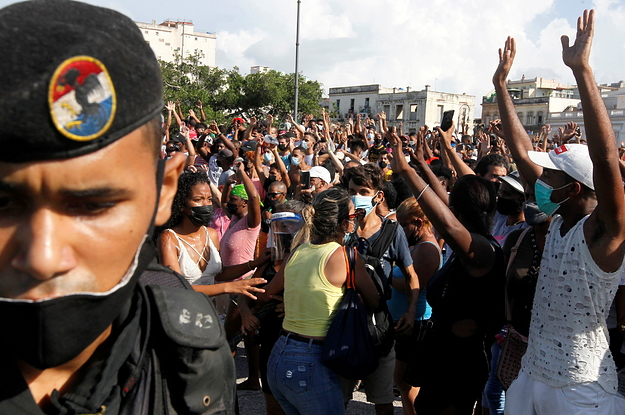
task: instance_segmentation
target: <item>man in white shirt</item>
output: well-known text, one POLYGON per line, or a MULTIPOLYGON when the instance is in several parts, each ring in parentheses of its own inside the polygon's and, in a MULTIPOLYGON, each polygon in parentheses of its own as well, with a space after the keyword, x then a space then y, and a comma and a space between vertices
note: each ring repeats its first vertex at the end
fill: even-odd
POLYGON ((616 369, 608 347, 607 315, 622 275, 625 250, 625 208, 616 142, 608 114, 588 63, 594 28, 594 11, 586 11, 579 19, 575 43, 571 47, 567 36, 562 37, 564 63, 571 68, 577 82, 583 107, 588 146, 577 144, 566 144, 547 153, 533 152, 529 138, 517 117, 511 100, 506 92, 506 81, 515 53, 515 39, 508 38, 504 50, 500 50, 500 64, 493 78, 497 93, 505 137, 522 176, 531 184, 535 183, 536 200, 541 210, 550 216, 557 212, 550 226, 546 240, 534 299, 527 351, 523 359, 521 372, 507 392, 505 413, 511 415, 574 414, 625 414, 625 399, 617 393, 616 369))

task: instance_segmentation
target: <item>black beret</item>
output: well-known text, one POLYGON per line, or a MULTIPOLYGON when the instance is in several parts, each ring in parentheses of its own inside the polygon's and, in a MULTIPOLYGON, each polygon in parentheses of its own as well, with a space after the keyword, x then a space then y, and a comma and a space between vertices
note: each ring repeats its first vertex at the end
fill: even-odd
POLYGON ((0 62, 0 144, 4 150, 0 154, 0 162, 21 162, 70 158, 97 151, 136 129, 158 115, 162 109, 162 81, 159 64, 135 23, 127 17, 115 11, 69 0, 31 0, 0 9, 0 48, 3 52, 0 62))

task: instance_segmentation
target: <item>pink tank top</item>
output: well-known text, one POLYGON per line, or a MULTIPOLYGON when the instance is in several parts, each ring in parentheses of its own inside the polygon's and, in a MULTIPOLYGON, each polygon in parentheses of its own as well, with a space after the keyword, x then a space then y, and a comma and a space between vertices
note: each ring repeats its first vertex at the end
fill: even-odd
MULTIPOLYGON (((233 217, 229 227, 224 234, 220 242, 220 252, 222 259, 223 266, 235 265, 247 262, 254 259, 254 255, 256 244, 260 229, 260 224, 254 228, 248 228, 247 215, 238 220, 233 217)), ((234 280, 241 280, 239 279, 250 278, 253 274, 252 270, 241 277, 234 280)))

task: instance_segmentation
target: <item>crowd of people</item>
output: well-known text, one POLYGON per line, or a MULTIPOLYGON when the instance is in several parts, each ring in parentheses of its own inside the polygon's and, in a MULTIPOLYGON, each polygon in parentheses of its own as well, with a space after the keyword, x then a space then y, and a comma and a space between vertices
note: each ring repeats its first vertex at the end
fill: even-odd
POLYGON ((517 51, 513 37, 506 40, 493 78, 501 119, 456 133, 454 123, 407 132, 387 124, 385 112, 337 123, 324 111, 321 118, 237 118, 224 125, 207 121, 201 103, 186 112, 178 102, 162 103, 159 65, 132 21, 116 12, 76 2, 58 0, 25 2, 0 10, 0 26, 21 34, 40 26, 40 35, 22 38, 23 48, 15 49, 13 34, 0 30, 0 42, 12 56, 0 62, 1 83, 9 93, 0 98, 0 128, 10 159, 0 155, 0 252, 0 329, 12 336, 1 343, 0 413, 97 414, 237 413, 232 354, 241 340, 245 341, 249 378, 236 389, 262 390, 267 414, 343 414, 356 388, 363 389, 376 414, 392 414, 395 397, 401 396, 403 414, 625 414, 625 385, 616 374, 625 366, 625 225, 623 188, 625 166, 589 63, 595 12, 583 12, 573 45, 562 37, 563 59, 576 78, 584 115, 584 132, 571 122, 552 135, 548 126, 528 137, 505 86, 517 51), (323 364, 327 334, 345 295, 348 276, 367 311, 370 335, 376 356, 368 374, 354 380, 342 377, 323 364), (45 121, 36 135, 24 129, 20 118, 3 116, 47 106, 32 116, 45 121), (24 51, 37 50, 46 45, 33 65, 24 51), (106 25, 114 22, 120 30, 112 38, 106 25), (142 78, 132 79, 127 68, 137 68, 142 78), (50 34, 67 33, 62 43, 50 34), (524 346, 514 353, 512 340, 524 346))

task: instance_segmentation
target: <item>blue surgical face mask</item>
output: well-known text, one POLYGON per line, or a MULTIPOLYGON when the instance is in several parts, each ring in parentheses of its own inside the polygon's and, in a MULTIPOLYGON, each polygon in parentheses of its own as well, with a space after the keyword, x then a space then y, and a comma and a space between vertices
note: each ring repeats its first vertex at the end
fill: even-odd
POLYGON ((378 195, 371 196, 362 196, 354 195, 350 197, 352 201, 355 209, 363 209, 365 212, 365 216, 369 214, 374 208, 377 203, 374 204, 373 201, 374 197, 378 195))
POLYGON ((535 184, 535 196, 537 204, 539 209, 543 212, 549 217, 553 215, 557 210, 561 204, 565 203, 569 198, 557 203, 551 201, 551 195, 554 190, 559 190, 565 188, 573 183, 570 183, 555 189, 551 186, 538 179, 535 184))
POLYGON ((309 147, 308 143, 307 142, 302 140, 300 146, 301 147, 304 149, 308 149, 309 147))
POLYGON ((300 164, 301 160, 299 158, 295 157, 291 157, 291 164, 297 166, 300 164))
POLYGON ((375 135, 370 133, 368 134, 367 135, 367 139, 369 140, 373 140, 375 137, 375 135))
POLYGON ((265 152, 263 157, 265 162, 269 162, 273 161, 273 155, 270 153, 265 152))

